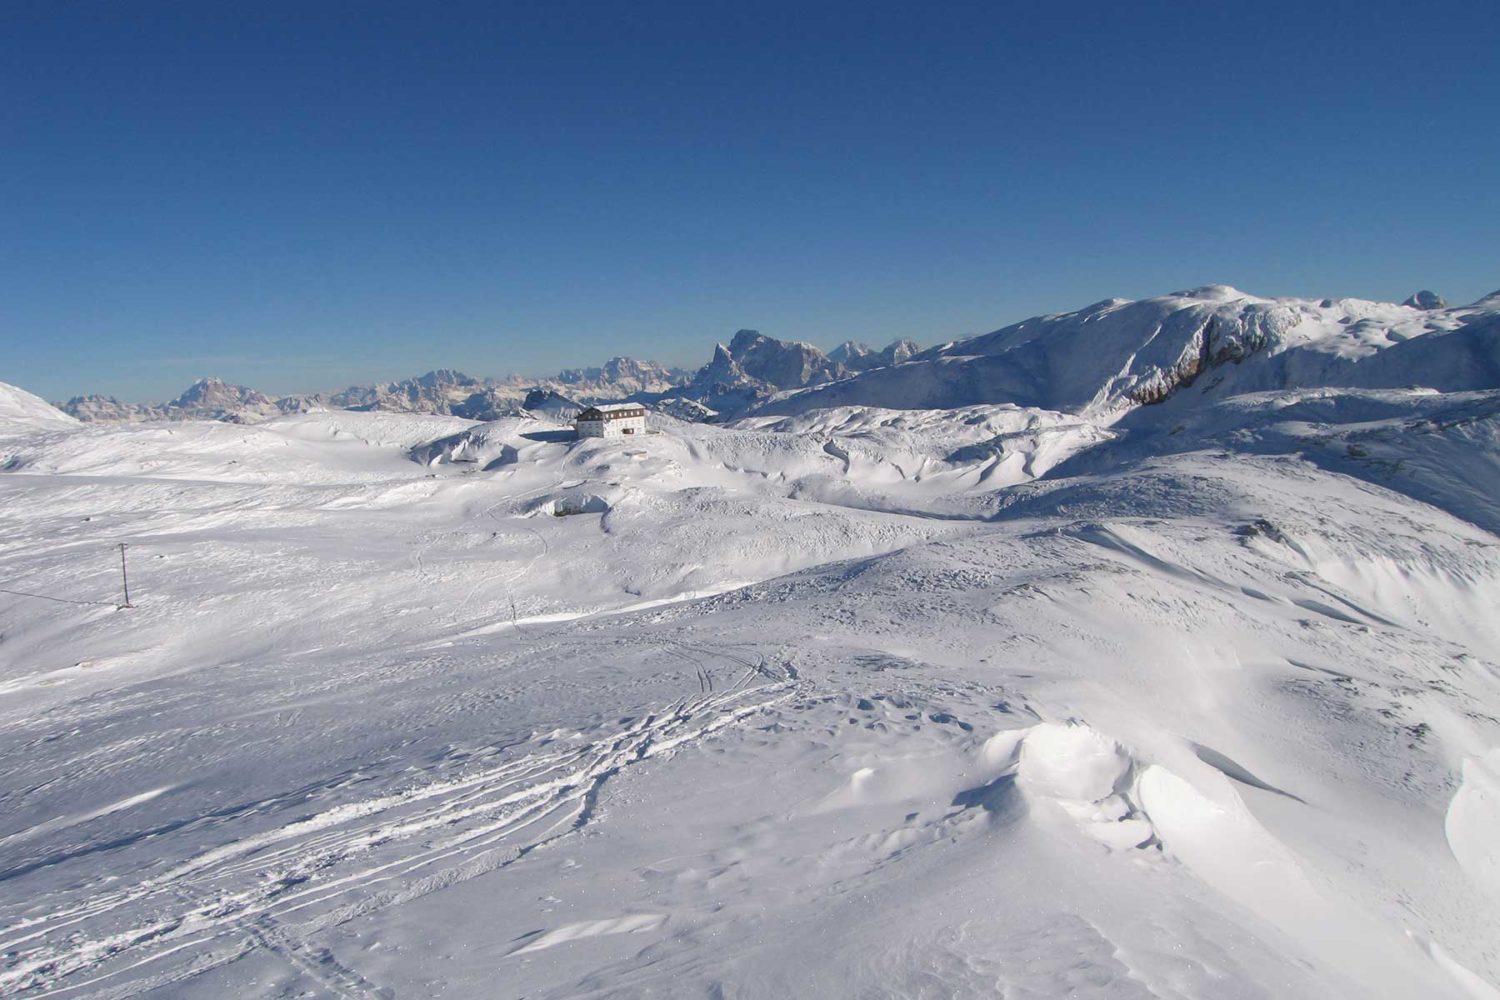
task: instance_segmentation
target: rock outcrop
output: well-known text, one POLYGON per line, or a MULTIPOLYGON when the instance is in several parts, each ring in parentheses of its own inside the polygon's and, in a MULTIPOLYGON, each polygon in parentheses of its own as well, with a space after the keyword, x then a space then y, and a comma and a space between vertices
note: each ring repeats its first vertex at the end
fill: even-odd
POLYGON ((1447 308, 1448 304, 1446 300, 1435 292, 1424 289, 1407 298, 1402 304, 1406 306, 1423 310, 1434 310, 1447 308))

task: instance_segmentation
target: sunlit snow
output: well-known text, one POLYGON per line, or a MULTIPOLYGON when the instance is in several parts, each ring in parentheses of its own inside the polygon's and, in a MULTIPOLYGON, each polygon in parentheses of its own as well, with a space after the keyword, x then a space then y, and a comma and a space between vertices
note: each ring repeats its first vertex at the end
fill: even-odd
POLYGON ((1216 287, 1039 321, 794 395, 731 425, 689 424, 655 413, 648 436, 581 441, 542 415, 483 423, 410 414, 315 411, 255 423, 78 424, 15 387, 0 391, 0 995, 75 997, 588 997, 1467 998, 1500 997, 1500 354, 1494 303, 1434 312, 1387 304, 1256 299, 1216 287), (1204 331, 1230 313, 1270 335, 1214 357, 1176 314, 1186 301, 1204 331), (133 608, 120 608, 119 542, 126 542, 133 608), (1182 350, 1211 362, 1184 375, 1182 350))

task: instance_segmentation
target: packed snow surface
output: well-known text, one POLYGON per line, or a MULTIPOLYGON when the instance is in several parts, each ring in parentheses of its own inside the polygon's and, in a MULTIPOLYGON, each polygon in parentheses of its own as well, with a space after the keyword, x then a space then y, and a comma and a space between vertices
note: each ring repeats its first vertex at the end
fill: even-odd
MULTIPOLYGON (((578 441, 562 426, 522 414, 487 423, 399 413, 304 412, 255 424, 80 425, 8 386, 0 405, 0 995, 24 997, 517 997, 1494 998, 1500 995, 1500 386, 1449 356, 1488 358, 1481 314, 1348 302, 1319 309, 1417 325, 1408 339, 1308 331, 1295 309, 1278 325, 1278 351, 1223 361, 1221 382, 1177 384, 1156 405, 1123 406, 1113 360, 1067 398, 840 402, 709 427, 657 415, 644 437, 578 441), (1410 386, 1387 377, 1380 356, 1429 340, 1410 386), (118 543, 126 542, 132 605, 122 608, 118 543), (1302 348, 1326 358, 1271 370, 1302 348)), ((1190 292, 1188 309, 1249 308, 1229 289, 1190 292)), ((948 363, 940 352, 859 379, 948 363)))

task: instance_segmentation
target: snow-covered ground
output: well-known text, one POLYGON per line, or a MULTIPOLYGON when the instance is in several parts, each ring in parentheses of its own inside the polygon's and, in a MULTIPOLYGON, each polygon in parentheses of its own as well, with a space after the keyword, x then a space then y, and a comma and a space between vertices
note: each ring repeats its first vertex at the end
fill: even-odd
POLYGON ((1242 391, 1183 389, 1160 404, 1102 416, 1002 403, 927 410, 803 406, 719 428, 654 417, 659 434, 578 442, 550 423, 316 411, 253 425, 88 426, 52 419, 9 386, 0 390, 0 901, 0 995, 76 997, 511 997, 1500 998, 1500 392, 1264 383, 1245 365, 1242 391), (118 542, 129 542, 132 608, 118 608, 118 542))

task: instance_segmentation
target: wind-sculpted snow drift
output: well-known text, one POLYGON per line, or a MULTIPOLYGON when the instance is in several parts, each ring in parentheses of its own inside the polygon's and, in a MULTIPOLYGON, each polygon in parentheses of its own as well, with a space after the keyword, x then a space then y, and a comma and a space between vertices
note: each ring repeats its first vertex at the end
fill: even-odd
MULTIPOLYGON (((726 427, 653 416, 655 434, 579 442, 547 415, 519 410, 489 422, 401 413, 308 411, 255 423, 79 424, 18 389, 0 392, 0 896, 0 995, 61 997, 736 996, 1099 998, 1493 998, 1500 996, 1500 625, 1500 405, 1494 300, 1450 310, 1429 294, 1404 305, 1259 299, 1218 287, 1041 319, 776 399, 726 427), (118 608, 119 542, 127 542, 133 609, 118 608)), ((740 352, 802 378, 808 364, 744 336, 740 352)))

